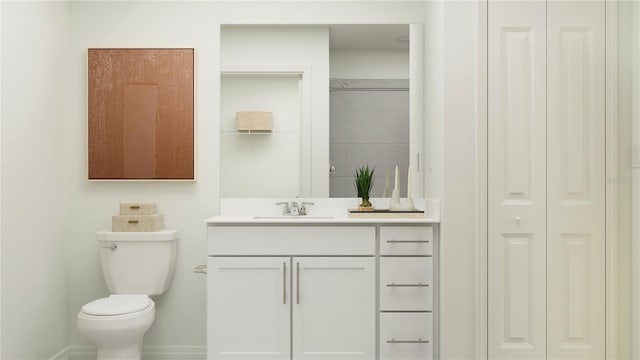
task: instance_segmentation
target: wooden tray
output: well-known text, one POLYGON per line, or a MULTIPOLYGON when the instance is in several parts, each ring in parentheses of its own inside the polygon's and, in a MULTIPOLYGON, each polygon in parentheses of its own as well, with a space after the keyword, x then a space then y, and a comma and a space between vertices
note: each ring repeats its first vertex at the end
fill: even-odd
POLYGON ((376 209, 372 210, 362 211, 358 209, 349 209, 349 214, 348 214, 350 218, 421 218, 425 217, 425 212, 422 210, 414 210, 392 211, 388 209, 376 209))

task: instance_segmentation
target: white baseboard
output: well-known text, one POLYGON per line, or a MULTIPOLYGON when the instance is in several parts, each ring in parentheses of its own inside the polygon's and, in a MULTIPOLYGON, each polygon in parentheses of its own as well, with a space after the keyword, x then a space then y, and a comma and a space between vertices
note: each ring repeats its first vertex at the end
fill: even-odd
POLYGON ((51 360, 71 360, 71 348, 69 347, 67 347, 55 355, 48 359, 51 360))
MULTIPOLYGON (((206 360, 206 346, 143 346, 142 355, 142 360, 206 360)), ((97 355, 95 347, 89 346, 69 346, 52 357, 48 360, 95 360, 97 355)))
POLYGON ((154 346, 144 347, 143 345, 142 356, 142 360, 192 360, 206 360, 206 346, 154 346))
POLYGON ((95 360, 97 356, 97 352, 95 347, 91 346, 70 346, 70 350, 71 354, 70 360, 95 360))

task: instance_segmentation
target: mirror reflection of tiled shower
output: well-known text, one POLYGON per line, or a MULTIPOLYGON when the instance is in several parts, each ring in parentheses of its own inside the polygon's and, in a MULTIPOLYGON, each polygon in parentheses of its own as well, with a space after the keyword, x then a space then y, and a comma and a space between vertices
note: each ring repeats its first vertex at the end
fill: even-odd
POLYGON ((330 159, 331 163, 330 190, 330 197, 356 197, 353 181, 356 168, 365 164, 375 168, 375 181, 372 197, 382 197, 385 186, 386 177, 388 173, 390 187, 393 188, 395 165, 399 168, 400 177, 399 182, 401 194, 406 194, 407 170, 409 163, 409 79, 331 79, 330 84, 330 159))

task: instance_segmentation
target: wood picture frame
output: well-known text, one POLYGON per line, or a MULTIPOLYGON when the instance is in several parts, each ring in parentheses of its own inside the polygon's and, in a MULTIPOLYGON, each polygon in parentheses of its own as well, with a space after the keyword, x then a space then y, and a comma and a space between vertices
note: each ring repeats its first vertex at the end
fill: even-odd
POLYGON ((143 49, 89 48, 88 54, 88 180, 195 180, 195 155, 194 86, 195 48, 147 48, 143 49))

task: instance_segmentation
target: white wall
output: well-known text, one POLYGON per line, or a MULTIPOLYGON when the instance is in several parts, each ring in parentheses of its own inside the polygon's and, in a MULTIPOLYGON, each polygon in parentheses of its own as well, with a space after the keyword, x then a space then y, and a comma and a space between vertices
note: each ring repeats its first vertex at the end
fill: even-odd
POLYGON ((95 231, 110 228, 112 215, 118 212, 118 203, 132 201, 155 202, 164 214, 166 228, 181 229, 175 275, 170 289, 156 300, 156 321, 145 337, 145 345, 205 345, 205 321, 206 277, 192 273, 196 265, 206 263, 205 219, 216 214, 218 210, 219 172, 219 109, 217 105, 219 94, 219 25, 214 18, 216 12, 207 3, 99 2, 72 2, 71 10, 72 45, 69 60, 74 70, 69 80, 69 86, 73 99, 73 108, 66 120, 69 139, 65 153, 71 164, 66 177, 71 189, 70 200, 73 205, 69 217, 73 222, 69 230, 70 323, 71 345, 85 345, 89 343, 77 333, 74 318, 82 304, 108 294, 101 273, 95 236, 95 231), (196 159, 196 182, 87 182, 86 73, 87 50, 92 47, 196 47, 196 159))
MULTIPOLYGON (((631 28, 634 22, 633 18, 632 5, 631 1, 622 1, 618 4, 618 54, 618 80, 618 98, 617 119, 618 123, 617 138, 618 164, 617 162, 618 176, 609 180, 609 185, 613 184, 617 192, 618 207, 617 212, 618 220, 617 229, 617 263, 619 277, 616 284, 618 305, 617 310, 618 333, 617 358, 632 358, 631 353, 632 344, 638 344, 637 340, 631 338, 632 308, 631 296, 632 292, 631 280, 632 276, 632 247, 631 236, 632 224, 637 223, 632 220, 632 187, 633 181, 631 165, 632 143, 632 106, 633 102, 632 85, 632 54, 634 50, 631 28)), ((635 19, 636 24, 640 19, 635 19)))
MULTIPOLYGON (((69 232, 70 302, 70 328, 72 344, 83 345, 88 344, 76 331, 73 317, 83 303, 107 294, 99 268, 95 231, 110 227, 110 216, 116 212, 118 203, 126 201, 155 201, 164 212, 167 227, 182 229, 175 277, 171 289, 157 300, 156 322, 145 338, 145 345, 171 345, 184 346, 205 344, 205 278, 192 272, 194 265, 205 263, 206 248, 204 219, 218 213, 219 165, 219 70, 220 24, 255 24, 406 23, 422 23, 424 15, 423 4, 416 2, 345 2, 327 4, 322 2, 225 2, 73 2, 71 16, 72 43, 70 62, 74 70, 69 85, 74 103, 66 123, 68 130, 67 156, 71 165, 66 176, 71 190, 70 201, 73 205, 69 219, 80 219, 69 232), (91 47, 196 47, 197 182, 86 182, 86 48, 91 47)), ((328 122, 317 126, 320 134, 328 145, 328 122)), ((325 157, 328 164, 328 146, 325 157)))
POLYGON ((68 110, 67 83, 68 68, 66 55, 69 48, 69 4, 60 2, 2 2, 2 138, 1 143, 2 191, 2 282, 2 359, 44 359, 58 352, 68 344, 68 329, 69 323, 66 255, 67 235, 64 226, 69 204, 65 156, 63 144, 67 141, 79 141, 67 137, 65 124, 62 120, 68 110))
MULTIPOLYGON (((205 278, 192 272, 194 266, 206 262, 205 219, 218 213, 220 156, 219 139, 219 70, 220 24, 371 24, 424 23, 427 31, 425 51, 428 55, 425 66, 427 105, 427 133, 429 137, 430 170, 427 184, 429 196, 443 199, 441 298, 441 359, 474 359, 475 242, 476 156, 477 104, 475 90, 477 75, 475 38, 477 9, 475 1, 446 3, 400 2, 282 2, 70 2, 70 19, 54 24, 21 12, 8 15, 3 1, 3 78, 11 60, 13 98, 3 94, 2 154, 3 246, 3 260, 3 355, 20 350, 23 357, 41 358, 65 347, 66 333, 50 326, 53 322, 67 328, 73 345, 89 344, 76 332, 75 315, 84 303, 107 294, 101 274, 94 231, 108 228, 120 201, 156 201, 164 213, 167 227, 182 230, 175 278, 170 290, 157 300, 156 322, 145 338, 145 345, 185 346, 205 344, 205 278), (87 182, 86 89, 86 56, 88 47, 196 47, 197 182, 87 182), (29 300, 43 315, 23 325, 25 329, 45 332, 42 343, 36 347, 19 342, 21 335, 13 332, 18 317, 23 314, 17 296, 6 296, 30 281, 35 285, 27 289, 42 297, 29 300), (65 56, 49 37, 66 32, 68 24, 72 38, 65 56), (63 288, 65 266, 68 271, 68 309, 54 312, 64 319, 47 318, 51 308, 67 302, 63 288), (9 98, 21 106, 10 112, 30 114, 7 123, 5 115, 9 98), (52 116, 58 110, 53 99, 66 93, 69 97, 68 113, 52 116), (62 58, 68 60, 70 75, 63 81, 56 81, 65 65, 42 67, 62 58), (43 204, 38 227, 31 226, 33 209, 43 204), (25 47, 5 58, 5 46, 25 47), (38 106, 22 106, 29 96, 37 96, 38 106), (12 236, 22 227, 29 229, 19 239, 12 236), (23 90, 22 85, 33 85, 38 78, 39 88, 23 90), (25 58, 24 53, 40 51, 39 57, 25 58), (51 240, 50 232, 57 232, 60 241, 51 240), (62 171, 56 159, 66 159, 62 171), (6 208, 17 209, 7 219, 6 208), (28 82, 20 81, 19 74, 27 74, 28 82), (45 34, 33 34, 37 29, 48 30, 45 34), (5 34, 14 40, 5 45, 5 34), (67 212, 56 211, 66 204, 67 212)), ((328 122, 315 128, 324 143, 329 144, 328 122)), ((62 9, 65 3, 55 3, 45 8, 62 9)), ((328 145, 326 155, 318 155, 317 161, 328 160, 328 145)))
POLYGON ((329 54, 330 56, 330 74, 331 78, 347 79, 409 79, 409 49, 331 49, 329 54))
POLYGON ((632 1, 628 2, 623 2, 628 27, 625 30, 630 31, 630 35, 627 39, 629 66, 625 68, 629 81, 628 86, 629 102, 625 103, 629 112, 630 125, 627 129, 631 130, 631 159, 632 163, 631 176, 632 189, 631 212, 632 219, 637 220, 631 221, 632 247, 631 263, 632 267, 632 277, 631 332, 632 358, 640 358, 640 260, 640 223, 637 219, 640 214, 640 105, 637 100, 640 96, 640 4, 632 1))
POLYGON ((443 53, 444 59, 443 70, 443 124, 444 130, 443 157, 438 159, 443 167, 442 200, 442 210, 440 258, 441 283, 440 290, 441 320, 440 324, 441 354, 447 359, 477 359, 475 338, 476 334, 475 312, 477 259, 481 234, 478 230, 479 209, 478 202, 483 189, 477 186, 479 179, 478 154, 481 150, 478 133, 482 127, 477 90, 479 53, 477 33, 479 4, 475 2, 446 2, 442 10, 444 35, 443 53))

